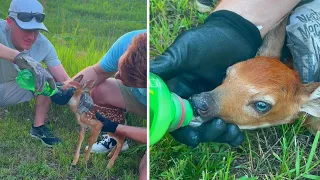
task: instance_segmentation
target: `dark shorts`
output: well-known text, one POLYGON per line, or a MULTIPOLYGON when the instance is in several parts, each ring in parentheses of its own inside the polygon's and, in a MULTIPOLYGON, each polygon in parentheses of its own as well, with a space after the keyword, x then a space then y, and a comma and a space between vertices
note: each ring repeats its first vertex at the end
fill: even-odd
POLYGON ((134 95, 128 87, 123 85, 118 79, 117 81, 122 94, 125 104, 126 108, 125 106, 127 112, 131 112, 140 116, 144 118, 148 117, 147 116, 147 107, 141 103, 139 101, 134 95))

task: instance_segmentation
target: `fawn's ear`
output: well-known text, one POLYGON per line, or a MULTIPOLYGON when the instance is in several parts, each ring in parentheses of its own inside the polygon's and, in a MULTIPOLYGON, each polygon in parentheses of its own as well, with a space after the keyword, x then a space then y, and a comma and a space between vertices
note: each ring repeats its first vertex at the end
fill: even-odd
POLYGON ((82 74, 78 76, 79 77, 74 78, 74 82, 75 81, 79 83, 81 83, 79 82, 83 79, 83 75, 82 74))
POLYGON ((95 83, 95 80, 90 80, 86 81, 83 87, 85 88, 83 89, 90 90, 93 88, 93 87, 95 83))
POLYGON ((303 86, 303 90, 304 102, 300 108, 300 110, 309 114, 316 117, 320 117, 320 83, 310 83, 308 84, 304 84, 303 86))

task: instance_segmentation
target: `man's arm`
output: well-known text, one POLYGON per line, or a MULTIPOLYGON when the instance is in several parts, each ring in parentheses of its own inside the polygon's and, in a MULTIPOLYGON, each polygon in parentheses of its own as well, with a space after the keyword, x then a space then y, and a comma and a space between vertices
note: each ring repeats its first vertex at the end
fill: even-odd
POLYGON ((61 65, 53 66, 48 66, 48 69, 51 74, 52 74, 56 81, 61 82, 63 82, 69 80, 70 78, 66 72, 63 66, 60 64, 61 65))
MULTIPOLYGON (((64 82, 65 86, 61 87, 63 88, 57 88, 61 91, 60 92, 55 94, 56 95, 51 96, 51 100, 55 103, 60 105, 64 105, 69 101, 73 94, 75 89, 67 85, 69 80, 71 79, 64 76, 60 76, 58 72, 62 72, 63 75, 65 72, 62 66, 59 68, 58 66, 58 69, 54 68, 53 70, 50 70, 55 77, 57 78, 56 80, 60 82, 64 82), (67 80, 64 79, 68 78, 67 79, 67 80)), ((76 75, 73 77, 78 77, 80 74, 84 75, 83 79, 80 81, 84 82, 87 80, 96 80, 95 84, 99 84, 106 79, 113 75, 115 73, 108 73, 103 71, 98 62, 96 65, 90 66, 86 68, 81 71, 76 75)))
POLYGON ((74 77, 77 77, 82 74, 84 76, 81 82, 84 82, 88 80, 94 80, 96 81, 95 84, 99 84, 103 81, 115 74, 114 72, 105 72, 101 67, 100 62, 99 62, 92 66, 90 66, 84 69, 75 75, 74 77))
POLYGON ((45 70, 41 64, 33 60, 33 58, 23 52, 20 53, 19 51, 12 49, 0 43, 0 59, 4 59, 12 62, 16 64, 21 70, 26 69, 30 71, 33 75, 35 79, 35 88, 36 90, 41 92, 45 86, 45 82, 49 82, 50 87, 54 88, 54 80, 52 76, 45 70))
POLYGON ((103 124, 102 131, 104 132, 108 132, 120 134, 125 136, 131 139, 144 144, 147 144, 147 130, 146 128, 142 128, 124 125, 118 124, 114 122, 113 122, 107 118, 103 117, 100 113, 97 112, 96 114, 96 118, 103 124))
POLYGON ((136 127, 123 125, 118 125, 118 127, 116 129, 115 133, 123 135, 133 140, 143 144, 147 144, 147 129, 145 128, 136 127))
POLYGON ((8 60, 12 62, 13 62, 14 59, 20 52, 16 50, 10 48, 2 44, 0 44, 0 59, 3 59, 8 60))

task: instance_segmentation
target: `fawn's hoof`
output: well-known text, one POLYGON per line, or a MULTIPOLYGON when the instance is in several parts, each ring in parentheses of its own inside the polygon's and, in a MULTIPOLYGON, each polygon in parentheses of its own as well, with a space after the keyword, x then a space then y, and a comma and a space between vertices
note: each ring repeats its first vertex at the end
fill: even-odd
POLYGON ((108 163, 107 168, 110 169, 113 167, 113 163, 108 163))

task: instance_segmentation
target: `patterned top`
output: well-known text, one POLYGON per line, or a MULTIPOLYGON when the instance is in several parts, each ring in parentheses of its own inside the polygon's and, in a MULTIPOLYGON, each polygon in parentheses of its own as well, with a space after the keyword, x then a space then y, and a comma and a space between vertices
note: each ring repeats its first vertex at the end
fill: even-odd
POLYGON ((103 116, 106 118, 107 118, 113 122, 120 124, 125 124, 125 117, 124 113, 122 109, 110 106, 108 107, 102 107, 95 104, 94 105, 90 110, 89 112, 86 112, 86 116, 90 119, 88 120, 96 119, 96 112, 98 112, 103 116))

